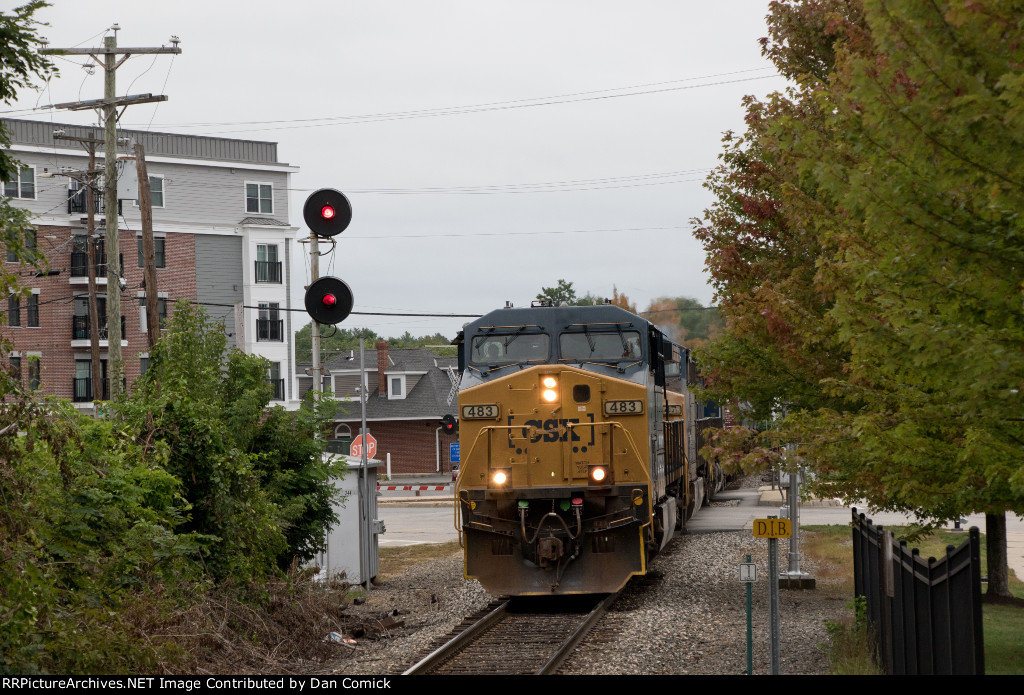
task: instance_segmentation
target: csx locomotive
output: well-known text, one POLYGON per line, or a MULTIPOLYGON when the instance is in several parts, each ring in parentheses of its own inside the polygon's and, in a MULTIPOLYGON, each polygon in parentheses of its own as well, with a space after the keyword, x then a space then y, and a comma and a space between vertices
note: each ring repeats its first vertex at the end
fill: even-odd
POLYGON ((697 457, 697 405, 687 388, 687 376, 696 376, 687 350, 669 340, 649 321, 613 305, 542 307, 500 309, 466 325, 456 340, 462 374, 459 395, 459 433, 462 462, 456 488, 456 522, 463 543, 466 578, 477 578, 490 593, 516 595, 616 592, 631 576, 646 573, 649 560, 683 528, 686 520, 721 482, 720 472, 697 457))

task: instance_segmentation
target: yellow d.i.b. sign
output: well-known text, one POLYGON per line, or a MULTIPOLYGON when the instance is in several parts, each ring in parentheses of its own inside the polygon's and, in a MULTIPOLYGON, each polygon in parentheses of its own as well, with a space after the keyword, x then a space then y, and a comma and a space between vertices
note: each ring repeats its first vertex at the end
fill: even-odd
POLYGON ((761 538, 791 538, 792 528, 790 519, 767 518, 753 520, 753 536, 761 538))

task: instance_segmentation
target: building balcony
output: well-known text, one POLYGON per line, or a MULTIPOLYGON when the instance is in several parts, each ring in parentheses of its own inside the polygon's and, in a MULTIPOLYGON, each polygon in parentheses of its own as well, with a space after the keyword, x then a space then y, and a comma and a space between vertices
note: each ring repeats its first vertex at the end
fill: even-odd
MULTIPOLYGON (((72 340, 91 340, 90 330, 90 316, 73 316, 72 331, 72 340)), ((107 323, 105 320, 103 324, 99 329, 99 339, 102 341, 108 341, 108 336, 107 323)), ((121 334, 123 343, 126 333, 126 321, 125 316, 121 315, 121 334)))
POLYGON ((256 326, 256 337, 257 341, 268 341, 283 342, 283 320, 279 319, 275 320, 271 319, 258 319, 256 326))
MULTIPOLYGON (((76 251, 71 253, 71 264, 70 275, 72 283, 78 283, 83 280, 87 280, 89 272, 88 253, 84 251, 76 251)), ((105 253, 97 253, 97 262, 96 277, 98 283, 106 284, 107 279, 107 258, 105 253)), ((120 263, 122 268, 124 267, 123 254, 119 254, 120 263)))
MULTIPOLYGON (((94 401, 92 383, 92 378, 75 378, 73 381, 73 396, 72 401, 78 403, 89 402, 94 401)), ((109 379, 103 379, 102 384, 102 393, 99 400, 109 400, 109 379)))
MULTIPOLYGON (((68 214, 87 214, 87 208, 86 189, 80 189, 72 193, 68 200, 68 214)), ((94 200, 95 204, 94 209, 96 215, 103 215, 105 212, 105 200, 102 191, 97 191, 94 200)), ((118 215, 122 215, 122 200, 118 200, 118 215)))
POLYGON ((279 261, 255 261, 255 283, 267 283, 282 284, 282 263, 279 261))

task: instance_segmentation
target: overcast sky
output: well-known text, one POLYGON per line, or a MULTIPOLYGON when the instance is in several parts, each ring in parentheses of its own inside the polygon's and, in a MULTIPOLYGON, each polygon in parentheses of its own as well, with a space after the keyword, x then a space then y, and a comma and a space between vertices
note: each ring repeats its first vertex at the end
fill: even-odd
MULTIPOLYGON (((302 228, 301 206, 309 192, 328 186, 346 192, 353 205, 353 222, 320 272, 339 276, 353 288, 355 311, 481 314, 505 304, 528 305, 541 288, 566 278, 579 292, 611 297, 614 285, 644 309, 655 297, 684 295, 711 303, 702 251, 691 235, 690 219, 701 215, 712 199, 700 184, 717 161, 724 130, 743 131, 742 97, 782 89, 783 82, 759 53, 768 0, 633 0, 627 3, 602 0, 347 0, 126 2, 122 0, 57 0, 39 16, 51 25, 41 32, 57 47, 101 45, 106 28, 119 23, 118 46, 168 46, 171 34, 180 37, 181 56, 133 56, 117 73, 118 94, 151 92, 170 96, 164 104, 128 107, 121 125, 158 131, 276 141, 280 160, 301 168, 292 178, 291 223, 302 228)), ((57 61, 63 74, 43 94, 25 93, 16 107, 102 97, 102 71, 88 77, 77 56, 57 61)), ((467 319, 351 316, 341 327, 369 327, 384 335, 442 333, 451 338, 467 319)), ((93 123, 91 113, 53 112, 53 121, 93 123)), ((50 111, 18 112, 8 116, 51 120, 50 111)), ((301 277, 309 271, 307 258, 294 264, 301 277)), ((303 283, 297 283, 294 302, 301 308, 303 283)), ((5 11, 21 3, 0 0, 5 11)))

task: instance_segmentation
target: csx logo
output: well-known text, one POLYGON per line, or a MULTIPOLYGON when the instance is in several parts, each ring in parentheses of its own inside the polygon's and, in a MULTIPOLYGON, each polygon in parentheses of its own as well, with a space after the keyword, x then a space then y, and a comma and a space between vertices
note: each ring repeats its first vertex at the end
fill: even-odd
MULTIPOLYGON (((569 424, 580 424, 580 418, 553 418, 544 420, 537 419, 524 421, 522 431, 522 439, 528 439, 530 443, 566 441, 578 442, 582 439, 575 428, 569 428, 569 424)), ((591 431, 591 444, 593 439, 593 432, 591 431)), ((510 417, 508 425, 512 424, 510 417)), ((515 445, 510 442, 510 447, 515 445)), ((593 421, 593 415, 589 418, 593 421)))

